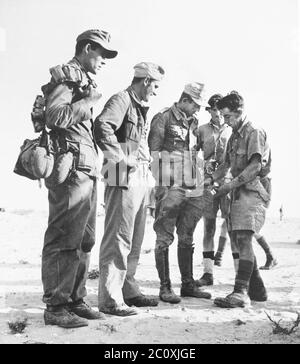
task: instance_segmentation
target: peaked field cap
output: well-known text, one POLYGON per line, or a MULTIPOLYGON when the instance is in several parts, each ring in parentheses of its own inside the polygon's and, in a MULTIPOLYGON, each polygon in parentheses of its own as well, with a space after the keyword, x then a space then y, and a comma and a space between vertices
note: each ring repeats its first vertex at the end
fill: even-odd
POLYGON ((190 96, 194 102, 200 106, 207 106, 207 103, 205 99, 205 85, 202 83, 194 82, 186 85, 185 84, 184 92, 190 96))
POLYGON ((154 80, 159 81, 161 81, 164 76, 165 73, 164 69, 160 66, 154 63, 150 62, 141 62, 134 66, 134 77, 141 78, 149 77, 154 80))
POLYGON ((85 40, 89 40, 98 44, 103 48, 105 49, 106 53, 106 58, 114 58, 116 57, 118 53, 117 51, 112 49, 110 46, 111 35, 107 32, 103 30, 93 29, 84 32, 79 35, 76 40, 77 44, 80 41, 85 40))

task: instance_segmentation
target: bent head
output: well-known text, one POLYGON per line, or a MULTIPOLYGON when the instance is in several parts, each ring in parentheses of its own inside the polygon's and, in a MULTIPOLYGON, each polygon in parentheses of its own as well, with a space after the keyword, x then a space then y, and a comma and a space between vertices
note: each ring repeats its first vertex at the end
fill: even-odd
POLYGON ((235 130, 238 129, 243 118, 244 108, 244 101, 241 95, 240 95, 235 91, 234 91, 229 94, 220 100, 219 100, 217 104, 217 108, 221 111, 221 113, 224 118, 224 122, 235 130))
POLYGON ((206 107, 206 110, 210 113, 211 117, 212 120, 214 124, 220 125, 224 123, 224 119, 220 111, 217 106, 218 101, 219 101, 224 97, 220 94, 214 94, 208 101, 208 105, 210 105, 206 107))
POLYGON ((76 44, 76 51, 75 55, 82 65, 84 67, 85 71, 93 74, 97 74, 105 64, 106 54, 106 50, 99 45, 93 42, 86 40, 84 40, 76 44))
POLYGON ((200 111, 201 106, 194 101, 191 96, 184 92, 183 92, 181 96, 177 106, 189 117, 200 111))

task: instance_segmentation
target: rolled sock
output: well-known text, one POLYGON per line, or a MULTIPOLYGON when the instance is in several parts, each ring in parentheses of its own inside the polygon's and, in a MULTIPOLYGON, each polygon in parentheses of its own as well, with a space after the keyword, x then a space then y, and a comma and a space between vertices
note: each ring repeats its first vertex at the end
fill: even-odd
POLYGON ((254 262, 246 260, 240 259, 239 262, 239 266, 235 281, 234 291, 239 292, 243 291, 248 289, 250 278, 253 271, 254 263, 254 262))
POLYGON ((211 251, 207 252, 203 252, 203 257, 204 273, 206 273, 213 274, 214 256, 214 251, 211 251))

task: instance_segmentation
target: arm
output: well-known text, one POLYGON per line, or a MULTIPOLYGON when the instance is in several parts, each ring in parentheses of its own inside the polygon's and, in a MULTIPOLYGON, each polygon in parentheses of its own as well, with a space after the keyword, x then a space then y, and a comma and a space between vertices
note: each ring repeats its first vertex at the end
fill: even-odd
POLYGON ((97 144, 103 152, 105 157, 109 160, 115 163, 118 163, 123 160, 126 161, 126 157, 121 147, 121 145, 118 141, 115 133, 121 126, 128 109, 130 102, 129 94, 124 93, 120 93, 113 96, 109 99, 100 115, 95 119, 95 138, 97 144))
POLYGON ((148 143, 151 155, 153 160, 151 164, 151 170, 153 175, 156 180, 156 184, 158 185, 160 173, 160 161, 161 157, 160 152, 162 151, 164 142, 165 134, 165 122, 161 113, 155 115, 151 123, 150 130, 148 138, 148 143))
POLYGON ((91 109, 92 105, 89 100, 84 98, 79 101, 72 103, 73 93, 73 88, 74 86, 70 83, 61 83, 48 95, 47 99, 45 117, 46 115, 46 124, 49 129, 56 128, 66 129, 70 127, 83 121, 88 120, 92 118, 92 113, 91 109))

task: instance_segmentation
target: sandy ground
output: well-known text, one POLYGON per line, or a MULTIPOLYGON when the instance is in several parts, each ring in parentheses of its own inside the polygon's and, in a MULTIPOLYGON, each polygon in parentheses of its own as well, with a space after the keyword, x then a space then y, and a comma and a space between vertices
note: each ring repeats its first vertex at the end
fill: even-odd
MULTIPOLYGON (((274 334, 272 325, 266 315, 267 312, 275 321, 281 320, 282 326, 290 327, 300 311, 300 245, 296 243, 300 238, 300 219, 268 219, 263 232, 271 244, 279 262, 278 266, 272 270, 262 272, 265 283, 268 288, 269 300, 265 303, 252 303, 252 307, 245 309, 221 309, 213 305, 213 301, 193 298, 184 298, 178 306, 160 302, 156 308, 141 308, 137 316, 121 318, 110 315, 104 320, 90 322, 89 327, 68 330, 62 328, 45 326, 43 322, 43 313, 44 305, 41 300, 42 290, 40 275, 40 265, 43 236, 47 221, 46 212, 28 211, 0 211, 0 343, 104 343, 108 344, 125 343, 157 344, 161 343, 178 344, 229 343, 300 343, 300 327, 292 335, 274 334), (8 321, 19 316, 28 317, 28 325, 22 334, 12 334, 8 327, 8 321)), ((152 227, 152 218, 149 217, 139 265, 137 273, 137 278, 145 294, 157 295, 159 286, 153 252, 155 237, 152 227)), ((223 266, 215 269, 215 285, 206 289, 215 297, 230 293, 232 288, 234 273, 230 247, 226 247, 223 266)), ((201 259, 202 223, 200 221, 195 234, 194 274, 197 279, 202 273, 201 259)), ((170 261, 174 291, 179 294, 180 278, 176 256, 176 242, 172 245, 170 261)), ((99 246, 103 228, 103 216, 98 216, 98 241, 92 253, 91 269, 97 268, 99 246)), ((88 301, 95 309, 97 305, 97 280, 88 280, 88 301)), ((264 264, 265 260, 264 253, 256 243, 255 248, 259 264, 264 264)))

